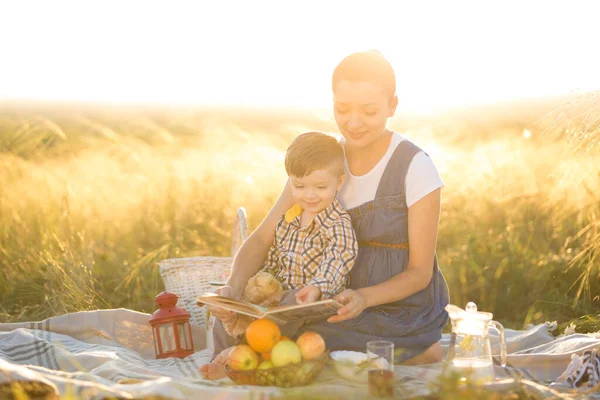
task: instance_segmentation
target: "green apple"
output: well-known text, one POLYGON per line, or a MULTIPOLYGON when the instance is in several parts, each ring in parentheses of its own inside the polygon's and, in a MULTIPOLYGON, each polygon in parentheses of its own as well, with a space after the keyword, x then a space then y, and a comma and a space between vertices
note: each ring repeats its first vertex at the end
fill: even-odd
POLYGON ((280 367, 284 366, 288 364, 293 364, 298 363, 302 361, 302 354, 299 346, 293 341, 283 340, 276 343, 271 352, 271 360, 276 367, 280 367))

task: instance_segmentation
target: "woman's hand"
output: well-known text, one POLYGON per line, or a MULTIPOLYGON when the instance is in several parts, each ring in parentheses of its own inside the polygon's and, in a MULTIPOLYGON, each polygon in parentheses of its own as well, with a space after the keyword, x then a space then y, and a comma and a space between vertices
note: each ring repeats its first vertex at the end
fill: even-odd
POLYGON ((308 285, 298 291, 295 296, 297 303, 300 304, 311 303, 317 300, 321 297, 321 291, 319 287, 312 285, 308 285))
MULTIPOLYGON (((216 317, 221 320, 226 320, 232 318, 236 313, 232 311, 225 310, 221 308, 216 307, 207 305, 207 311, 216 317)), ((240 295, 238 291, 233 287, 229 285, 225 285, 215 290, 215 293, 221 296, 235 299, 239 299, 240 295)))
POLYGON ((351 289, 347 289, 333 298, 344 306, 339 309, 336 315, 329 317, 327 321, 331 323, 336 323, 351 319, 361 314, 367 306, 367 302, 364 296, 357 291, 351 289))

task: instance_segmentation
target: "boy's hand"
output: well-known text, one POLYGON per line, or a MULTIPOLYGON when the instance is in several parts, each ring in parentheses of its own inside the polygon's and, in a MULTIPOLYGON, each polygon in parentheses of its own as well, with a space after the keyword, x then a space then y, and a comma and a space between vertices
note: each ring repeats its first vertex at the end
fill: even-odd
POLYGON ((321 295, 321 291, 319 287, 312 285, 308 285, 298 291, 295 296, 298 304, 310 303, 320 299, 321 295))
MULTIPOLYGON (((225 320, 230 319, 236 314, 235 312, 222 309, 222 308, 210 306, 207 305, 207 311, 216 317, 221 320, 225 320)), ((221 296, 235 299, 239 299, 239 294, 232 286, 226 285, 215 290, 215 293, 221 296)))

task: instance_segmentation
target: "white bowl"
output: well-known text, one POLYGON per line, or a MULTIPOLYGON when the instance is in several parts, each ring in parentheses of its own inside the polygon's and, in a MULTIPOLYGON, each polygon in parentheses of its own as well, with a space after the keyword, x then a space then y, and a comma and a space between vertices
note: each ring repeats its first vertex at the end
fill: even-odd
POLYGON ((359 382, 368 382, 368 373, 366 368, 359 368, 358 364, 367 360, 367 355, 366 353, 351 351, 335 351, 330 353, 330 356, 333 360, 336 371, 342 378, 359 382))
MULTIPOLYGON (((349 380, 359 382, 368 382, 368 368, 365 366, 361 367, 358 365, 367 360, 367 354, 365 353, 353 351, 335 351, 329 354, 334 362, 334 366, 338 374, 342 377, 349 380)), ((376 362, 380 363, 382 368, 386 368, 388 364, 386 360, 380 359, 376 362)))

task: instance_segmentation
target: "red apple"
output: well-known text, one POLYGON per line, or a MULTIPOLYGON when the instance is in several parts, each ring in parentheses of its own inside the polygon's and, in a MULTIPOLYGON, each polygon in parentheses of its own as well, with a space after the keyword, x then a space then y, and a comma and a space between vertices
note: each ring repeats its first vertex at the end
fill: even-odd
POLYGON ((324 340, 318 333, 314 332, 305 332, 295 341, 299 347, 301 351, 303 360, 311 360, 320 357, 324 353, 326 349, 326 345, 324 340))
POLYGON ((237 371, 244 370, 252 370, 256 369, 260 361, 260 357, 250 346, 246 345, 238 345, 230 352, 228 358, 227 363, 230 368, 237 371))

